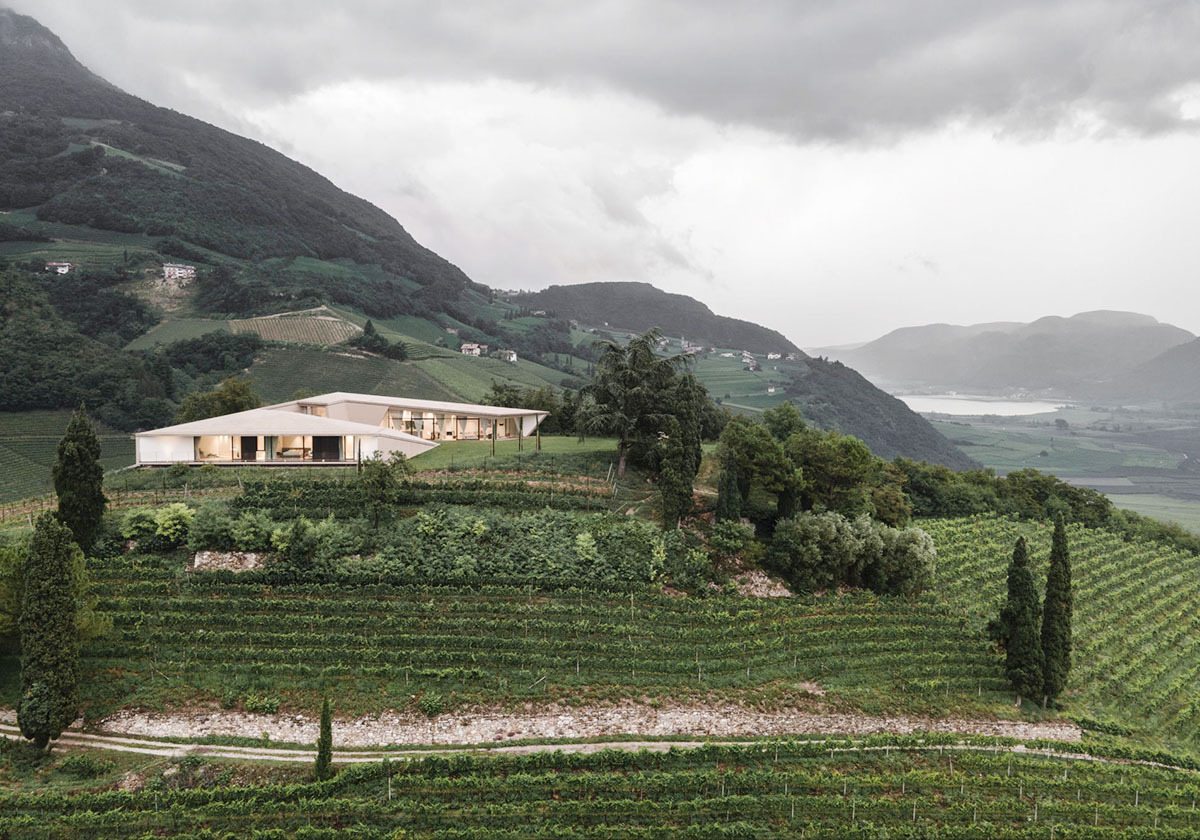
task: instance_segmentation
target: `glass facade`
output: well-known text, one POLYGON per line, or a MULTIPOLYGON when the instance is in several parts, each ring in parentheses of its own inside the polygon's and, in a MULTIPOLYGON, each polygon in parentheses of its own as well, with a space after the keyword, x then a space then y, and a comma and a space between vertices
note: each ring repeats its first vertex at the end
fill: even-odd
POLYGON ((194 437, 194 460, 203 462, 330 461, 349 461, 357 458, 355 436, 318 436, 298 435, 260 436, 216 435, 194 437))

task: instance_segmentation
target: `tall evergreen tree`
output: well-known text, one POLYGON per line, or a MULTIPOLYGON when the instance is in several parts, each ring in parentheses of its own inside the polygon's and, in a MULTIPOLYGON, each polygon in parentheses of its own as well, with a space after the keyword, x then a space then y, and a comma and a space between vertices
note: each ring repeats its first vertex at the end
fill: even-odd
POLYGON ((716 520, 721 521, 740 521, 741 515, 741 492, 738 485, 736 470, 734 466, 725 463, 721 470, 718 485, 718 497, 716 509, 716 520))
POLYGON ((671 419, 668 425, 669 432, 660 437, 661 459, 657 484, 659 492, 662 517, 662 527, 669 530, 678 527, 680 520, 690 511, 692 504, 692 478, 687 474, 688 456, 685 450, 685 445, 678 421, 671 419))
POLYGON ((106 499, 103 492, 103 468, 99 462, 101 451, 100 443, 87 416, 85 407, 81 406, 72 416, 64 436, 58 445, 56 458, 52 474, 58 501, 58 517, 69 528, 75 542, 84 551, 90 549, 98 533, 106 505, 106 499))
POLYGON ((37 521, 24 563, 19 625, 21 648, 20 694, 17 712, 20 731, 40 748, 44 748, 75 720, 78 712, 79 642, 76 626, 75 573, 81 565, 81 552, 72 539, 72 532, 51 513, 44 513, 37 521))
POLYGON ((320 716, 319 732, 317 744, 317 753, 314 773, 317 781, 327 780, 332 777, 332 724, 331 707, 327 695, 323 700, 320 716))
POLYGON ((1039 630, 1040 607, 1037 593, 1029 566, 1026 540, 1022 537, 1017 540, 1008 572, 1008 585, 1009 595, 1005 610, 1007 630, 1005 672, 1018 695, 1018 703, 1021 697, 1037 697, 1042 688, 1044 663, 1039 630))
POLYGON ((1043 611, 1041 637, 1044 665, 1043 705, 1060 695, 1065 688, 1071 665, 1073 599, 1070 560, 1064 521, 1061 515, 1056 521, 1052 541, 1043 611))

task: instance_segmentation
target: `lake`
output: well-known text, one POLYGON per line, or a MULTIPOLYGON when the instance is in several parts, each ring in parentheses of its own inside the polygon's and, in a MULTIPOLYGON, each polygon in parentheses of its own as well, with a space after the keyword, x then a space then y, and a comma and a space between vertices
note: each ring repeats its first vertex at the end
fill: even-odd
POLYGON ((1051 413, 1062 407, 1064 403, 1032 400, 1014 400, 966 395, 946 394, 944 395, 896 395, 912 410, 919 413, 936 413, 960 416, 976 416, 986 414, 1004 416, 1020 416, 1036 414, 1051 413))

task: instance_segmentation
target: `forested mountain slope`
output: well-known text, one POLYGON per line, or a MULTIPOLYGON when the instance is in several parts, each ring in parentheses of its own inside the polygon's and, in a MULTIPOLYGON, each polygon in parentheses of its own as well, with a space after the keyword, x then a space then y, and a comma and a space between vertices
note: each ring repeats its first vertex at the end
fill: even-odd
POLYGON ((742 349, 758 353, 779 352, 798 352, 798 348, 781 333, 751 322, 714 314, 708 306, 689 296, 664 292, 648 283, 634 282, 596 282, 566 286, 554 285, 542 291, 517 295, 511 299, 525 308, 594 325, 607 324, 614 328, 642 332, 654 326, 660 327, 665 333, 712 346, 742 349))
POLYGON ((112 232, 174 238, 227 256, 248 260, 290 256, 351 260, 362 265, 379 265, 392 276, 377 292, 380 315, 410 311, 411 286, 404 279, 437 292, 416 296, 428 302, 455 297, 471 283, 461 270, 417 243, 392 217, 368 202, 342 190, 317 173, 262 144, 126 94, 81 66, 57 37, 32 19, 0 8, 0 161, 0 207, 35 207, 39 221, 82 224, 112 232))

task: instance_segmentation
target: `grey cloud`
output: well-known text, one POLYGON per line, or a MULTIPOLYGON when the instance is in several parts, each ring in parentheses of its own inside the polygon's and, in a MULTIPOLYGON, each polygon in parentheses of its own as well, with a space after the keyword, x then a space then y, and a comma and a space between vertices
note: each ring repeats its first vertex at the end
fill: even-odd
POLYGON ((1181 88, 1200 81, 1200 10, 1191 0, 847 0, 836 2, 689 0, 614 0, 581 4, 526 0, 470 0, 436 4, 387 0, 288 0, 185 2, 181 0, 128 0, 106 4, 103 15, 87 0, 13 0, 13 5, 53 27, 86 63, 147 95, 168 82, 146 72, 153 63, 159 76, 179 70, 216 80, 229 95, 264 101, 355 78, 474 79, 497 76, 546 85, 603 85, 651 99, 670 111, 698 115, 723 123, 749 124, 804 140, 879 139, 961 120, 987 121, 1008 132, 1045 132, 1075 126, 1084 116, 1112 129, 1152 133, 1188 128, 1173 98, 1181 88))

